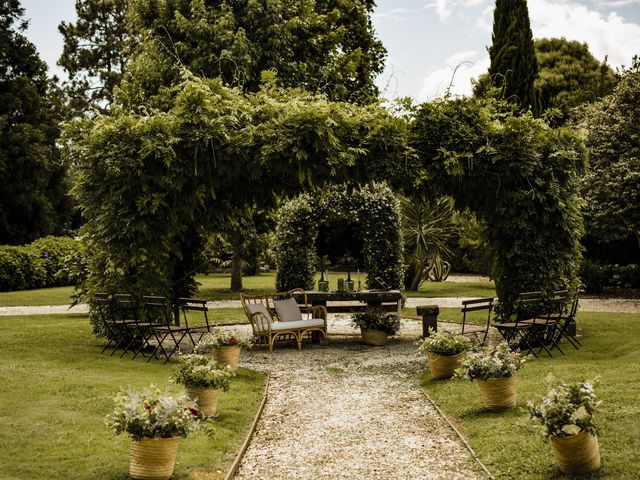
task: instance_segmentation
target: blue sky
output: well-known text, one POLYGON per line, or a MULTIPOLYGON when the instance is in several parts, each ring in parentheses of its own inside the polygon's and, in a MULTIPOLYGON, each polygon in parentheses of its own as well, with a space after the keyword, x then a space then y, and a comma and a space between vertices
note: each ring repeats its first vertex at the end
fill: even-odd
MULTIPOLYGON (((386 97, 410 96, 419 101, 429 100, 443 94, 452 80, 454 69, 459 65, 451 87, 453 94, 468 94, 471 89, 470 78, 476 78, 488 68, 488 57, 486 47, 491 43, 491 29, 494 0, 379 0, 372 19, 376 32, 388 50, 387 68, 376 81, 386 97)), ((592 54, 602 60, 607 56, 611 66, 629 65, 634 54, 640 55, 640 0, 529 0, 529 10, 534 37, 563 37, 588 43, 592 54)), ((62 51, 62 39, 56 28, 61 21, 75 21, 75 0, 21 0, 30 21, 28 35, 53 73, 64 78, 64 72, 55 64, 62 51)))

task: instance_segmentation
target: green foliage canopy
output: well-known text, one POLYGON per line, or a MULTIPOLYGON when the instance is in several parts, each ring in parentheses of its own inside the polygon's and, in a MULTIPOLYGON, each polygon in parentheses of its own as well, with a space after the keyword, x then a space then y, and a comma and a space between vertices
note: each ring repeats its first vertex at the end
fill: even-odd
POLYGON ((246 91, 255 92, 259 90, 264 71, 271 71, 277 75, 281 86, 303 88, 309 91, 325 93, 331 100, 350 101, 365 103, 376 101, 378 92, 373 80, 382 70, 386 51, 374 34, 369 16, 376 4, 371 0, 285 0, 262 2, 230 0, 135 0, 131 2, 132 31, 137 32, 139 42, 134 50, 126 89, 133 105, 141 97, 153 96, 162 88, 172 84, 179 75, 181 65, 201 76, 212 78, 220 76, 225 84, 240 87, 246 91))
POLYGON ((151 292, 174 296, 192 294, 195 286, 189 273, 193 266, 184 254, 193 250, 184 245, 193 239, 199 225, 215 231, 231 221, 237 212, 256 205, 265 208, 276 205, 277 196, 297 194, 305 188, 332 180, 389 176, 399 170, 410 171, 411 150, 407 143, 407 123, 376 105, 360 106, 336 102, 299 90, 284 90, 268 85, 256 94, 243 94, 240 90, 223 86, 220 80, 201 79, 185 73, 182 82, 164 91, 162 103, 170 107, 164 110, 143 105, 133 110, 115 105, 110 116, 74 121, 66 127, 64 141, 77 180, 73 192, 87 220, 84 232, 94 255, 86 290, 151 292))
POLYGON ((612 69, 604 62, 599 62, 589 51, 587 44, 560 38, 535 39, 535 47, 539 70, 535 85, 540 94, 540 104, 542 113, 549 109, 554 109, 553 116, 555 124, 562 124, 569 119, 571 109, 580 105, 591 102, 605 95, 611 93, 618 80, 612 69))
POLYGON ((612 94, 586 107, 583 112, 581 126, 586 133, 586 141, 590 154, 590 168, 582 183, 582 191, 585 198, 585 216, 588 233, 603 243, 618 240, 622 240, 634 235, 640 244, 640 136, 638 130, 640 123, 640 61, 636 58, 633 67, 625 72, 612 94))
POLYGON ((413 126, 413 144, 423 164, 423 183, 435 193, 446 193, 455 197, 458 207, 474 209, 486 222, 488 243, 493 259, 493 271, 497 292, 504 306, 504 314, 509 315, 519 292, 536 290, 550 291, 574 284, 580 256, 580 240, 582 229, 578 191, 578 174, 584 169, 585 149, 577 133, 569 129, 553 129, 528 114, 518 116, 507 112, 505 106, 492 101, 472 99, 445 100, 424 104, 416 111, 413 126))

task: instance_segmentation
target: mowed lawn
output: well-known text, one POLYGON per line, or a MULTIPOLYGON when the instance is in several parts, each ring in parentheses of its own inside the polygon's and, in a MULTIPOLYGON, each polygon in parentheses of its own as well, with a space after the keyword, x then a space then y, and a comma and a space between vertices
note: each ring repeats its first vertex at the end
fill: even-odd
MULTIPOLYGON (((600 472, 587 478, 619 480, 640 479, 638 450, 640 444, 640 338, 637 333, 640 326, 640 314, 582 313, 578 315, 579 332, 584 346, 579 352, 569 345, 563 345, 566 356, 556 355, 551 359, 543 353, 540 358, 531 360, 518 374, 518 405, 516 410, 508 413, 489 413, 482 409, 476 383, 464 380, 432 381, 428 372, 423 375, 423 385, 427 392, 469 440, 471 445, 485 465, 499 479, 541 480, 566 478, 555 465, 549 446, 543 437, 522 425, 527 416, 526 400, 537 400, 549 390, 544 378, 551 374, 558 380, 572 381, 600 378, 595 390, 604 403, 596 418, 598 428, 603 467, 600 472)), ((443 309, 440 319, 459 319, 459 309, 443 309)))
MULTIPOLYGON (((130 439, 125 435, 116 436, 104 424, 104 418, 113 406, 113 397, 119 388, 138 389, 153 385, 165 388, 173 365, 155 361, 148 363, 141 357, 135 360, 100 353, 102 343, 93 336, 87 317, 79 315, 0 317, 0 380, 2 387, 0 398, 0 476, 3 480, 16 479, 128 479, 130 439)), ((182 441, 179 449, 175 479, 199 478, 216 479, 223 478, 245 438, 262 399, 265 377, 255 372, 240 368, 229 392, 221 394, 218 416, 206 431, 196 433, 182 441)))
MULTIPOLYGON (((418 292, 405 292, 407 297, 423 297, 427 298, 442 297, 483 297, 495 295, 495 287, 493 282, 424 282, 418 292)), ((64 305, 70 303, 73 287, 55 287, 51 288, 8 292, 0 292, 0 307, 7 306, 17 306, 64 305)), ((213 274, 196 276, 196 280, 200 283, 200 288, 196 296, 210 300, 230 300, 239 299, 239 294, 230 290, 230 275, 225 273, 215 273, 213 274)), ((243 283, 244 291, 249 294, 263 294, 275 291, 275 273, 266 273, 255 276, 243 277, 243 283)), ((331 289, 335 288, 337 284, 337 278, 342 275, 331 273, 329 277, 331 289)), ((364 287, 365 275, 361 275, 361 283, 364 287)), ((352 278, 357 279, 356 274, 352 278)))

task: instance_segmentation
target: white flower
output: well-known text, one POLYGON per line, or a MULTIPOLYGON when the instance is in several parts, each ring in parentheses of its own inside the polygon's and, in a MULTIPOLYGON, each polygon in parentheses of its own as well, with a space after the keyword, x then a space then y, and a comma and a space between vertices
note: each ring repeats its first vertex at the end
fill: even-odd
POLYGON ((567 424, 563 426, 561 430, 568 435, 575 435, 579 433, 580 433, 581 429, 577 425, 571 424, 567 424))

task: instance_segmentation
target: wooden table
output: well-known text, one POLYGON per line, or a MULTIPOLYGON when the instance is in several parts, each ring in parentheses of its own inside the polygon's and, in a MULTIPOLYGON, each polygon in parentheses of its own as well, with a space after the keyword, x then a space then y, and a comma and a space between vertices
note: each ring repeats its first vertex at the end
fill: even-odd
MULTIPOLYGON (((307 302, 313 305, 322 305, 326 307, 328 312, 336 313, 355 312, 377 307, 389 311, 396 311, 399 315, 401 311, 403 295, 401 291, 397 290, 363 290, 355 292, 339 291, 330 292, 310 291, 306 291, 307 302), (342 304, 334 304, 337 302, 342 302, 342 304)), ((294 297, 299 304, 304 302, 304 297, 300 294, 294 294, 294 297)))

